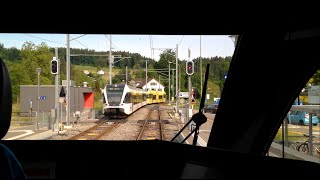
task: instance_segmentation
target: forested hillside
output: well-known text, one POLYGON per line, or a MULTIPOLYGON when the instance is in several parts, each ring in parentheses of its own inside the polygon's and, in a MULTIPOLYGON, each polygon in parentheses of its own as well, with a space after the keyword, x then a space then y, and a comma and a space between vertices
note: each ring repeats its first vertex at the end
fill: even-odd
MULTIPOLYGON (((37 77, 36 68, 41 68, 40 84, 45 85, 54 84, 54 76, 50 72, 50 62, 54 55, 55 49, 48 46, 44 43, 37 45, 31 42, 25 42, 20 50, 14 47, 5 47, 0 43, 0 56, 5 62, 9 70, 13 91, 13 101, 16 101, 19 96, 20 85, 37 85, 37 77)), ((175 69, 175 52, 169 50, 163 52, 160 56, 160 60, 156 61, 150 58, 145 57, 137 53, 117 51, 111 53, 117 57, 131 57, 129 58, 116 58, 113 68, 112 78, 112 83, 125 83, 126 65, 128 68, 128 80, 145 77, 145 71, 146 61, 148 61, 148 76, 160 81, 165 87, 166 92, 168 93, 169 80, 168 75, 169 61, 174 63, 169 64, 171 69, 175 69), (156 71, 162 69, 160 73, 156 71)), ((108 51, 104 52, 86 49, 80 49, 70 48, 71 54, 82 54, 82 56, 71 56, 71 79, 75 81, 77 86, 82 86, 83 82, 87 82, 93 87, 96 92, 100 93, 100 88, 103 88, 105 84, 109 83, 109 64, 108 57, 103 55, 109 55, 108 51), (96 74, 98 70, 102 70, 106 73, 102 75, 96 74), (83 70, 88 70, 91 74, 86 75, 83 70), (99 56, 92 56, 94 55, 101 55, 99 56)), ((212 57, 210 58, 202 58, 202 75, 204 78, 206 64, 210 63, 210 72, 207 92, 213 97, 219 97, 223 86, 224 78, 228 71, 231 60, 231 57, 212 57)), ((201 81, 200 74, 200 58, 193 59, 195 67, 195 72, 192 76, 192 85, 196 91, 196 98, 199 99, 201 81)), ((188 84, 186 72, 186 61, 179 59, 179 85, 182 91, 187 91, 188 84)), ((66 79, 66 65, 65 61, 66 57, 66 49, 63 47, 58 48, 61 65, 61 80, 66 79)), ((171 83, 173 75, 175 77, 174 71, 171 71, 171 83)), ((175 80, 174 83, 172 87, 175 89, 175 80)))

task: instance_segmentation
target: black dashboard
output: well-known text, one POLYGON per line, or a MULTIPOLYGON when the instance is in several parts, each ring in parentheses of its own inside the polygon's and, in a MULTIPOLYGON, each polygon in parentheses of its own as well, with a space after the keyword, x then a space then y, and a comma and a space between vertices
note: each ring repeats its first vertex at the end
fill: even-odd
POLYGON ((300 176, 305 178, 316 175, 308 172, 316 172, 320 170, 320 165, 316 163, 270 157, 252 155, 229 151, 169 142, 154 140, 156 141, 20 141, 3 141, 1 142, 10 148, 15 154, 22 165, 26 173, 29 178, 105 178, 118 178, 122 177, 129 178, 180 178, 184 179, 195 178, 209 178, 213 179, 238 178, 265 178, 283 177, 288 178, 292 177, 296 178, 300 176), (299 169, 299 173, 286 173, 285 169, 299 169))

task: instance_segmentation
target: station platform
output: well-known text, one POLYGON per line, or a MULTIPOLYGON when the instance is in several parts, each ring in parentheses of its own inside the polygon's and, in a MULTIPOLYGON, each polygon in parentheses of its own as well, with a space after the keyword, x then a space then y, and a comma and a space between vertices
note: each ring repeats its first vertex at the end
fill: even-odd
MULTIPOLYGON (((212 126, 213 122, 214 122, 215 114, 205 113, 204 114, 207 118, 207 122, 201 125, 199 132, 198 139, 198 143, 197 145, 205 147, 207 146, 207 141, 208 141, 212 126)), ((187 120, 182 116, 180 117, 173 114, 171 114, 171 118, 178 122, 179 124, 180 130, 187 122, 187 120)), ((181 135, 182 139, 186 139, 184 138, 187 137, 191 131, 191 127, 190 125, 186 128, 185 128, 181 135)), ((184 142, 187 144, 192 144, 194 136, 192 135, 184 142)), ((193 114, 197 113, 197 111, 195 110, 193 110, 193 114)))
MULTIPOLYGON (((58 132, 57 129, 57 127, 51 127, 51 129, 48 129, 48 127, 42 127, 38 129, 35 124, 32 125, 23 126, 17 127, 10 127, 6 135, 1 139, 4 140, 43 140, 50 139, 52 135, 58 132)), ((83 116, 81 117, 80 118, 80 122, 83 122, 91 120, 92 121, 96 121, 96 119, 88 119, 88 117, 87 116, 83 116)), ((74 117, 70 117, 71 122, 73 118, 74 117)), ((72 126, 72 123, 70 123, 70 126, 72 126)), ((62 123, 65 124, 65 122, 62 123)))

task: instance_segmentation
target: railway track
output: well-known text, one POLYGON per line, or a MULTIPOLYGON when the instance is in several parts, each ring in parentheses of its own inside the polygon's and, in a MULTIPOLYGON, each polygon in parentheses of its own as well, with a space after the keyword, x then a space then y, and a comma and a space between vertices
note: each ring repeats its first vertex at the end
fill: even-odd
POLYGON ((161 120, 160 119, 159 106, 153 106, 150 111, 147 117, 147 120, 143 120, 143 124, 140 130, 136 139, 137 140, 154 140, 156 139, 161 140, 165 139, 163 137, 163 124, 161 120))
POLYGON ((101 137, 108 134, 109 133, 114 129, 118 127, 121 123, 109 122, 105 121, 107 120, 102 120, 96 125, 74 136, 68 139, 71 140, 97 140, 101 137))

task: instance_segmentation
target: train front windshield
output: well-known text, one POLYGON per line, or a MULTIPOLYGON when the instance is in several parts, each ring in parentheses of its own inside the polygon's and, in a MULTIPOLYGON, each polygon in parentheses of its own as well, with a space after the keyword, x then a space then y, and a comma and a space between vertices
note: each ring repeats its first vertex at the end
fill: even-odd
POLYGON ((108 104, 113 105, 119 105, 121 101, 122 96, 124 88, 124 86, 118 85, 120 86, 115 86, 111 85, 113 86, 107 86, 106 90, 107 92, 107 98, 108 104))

